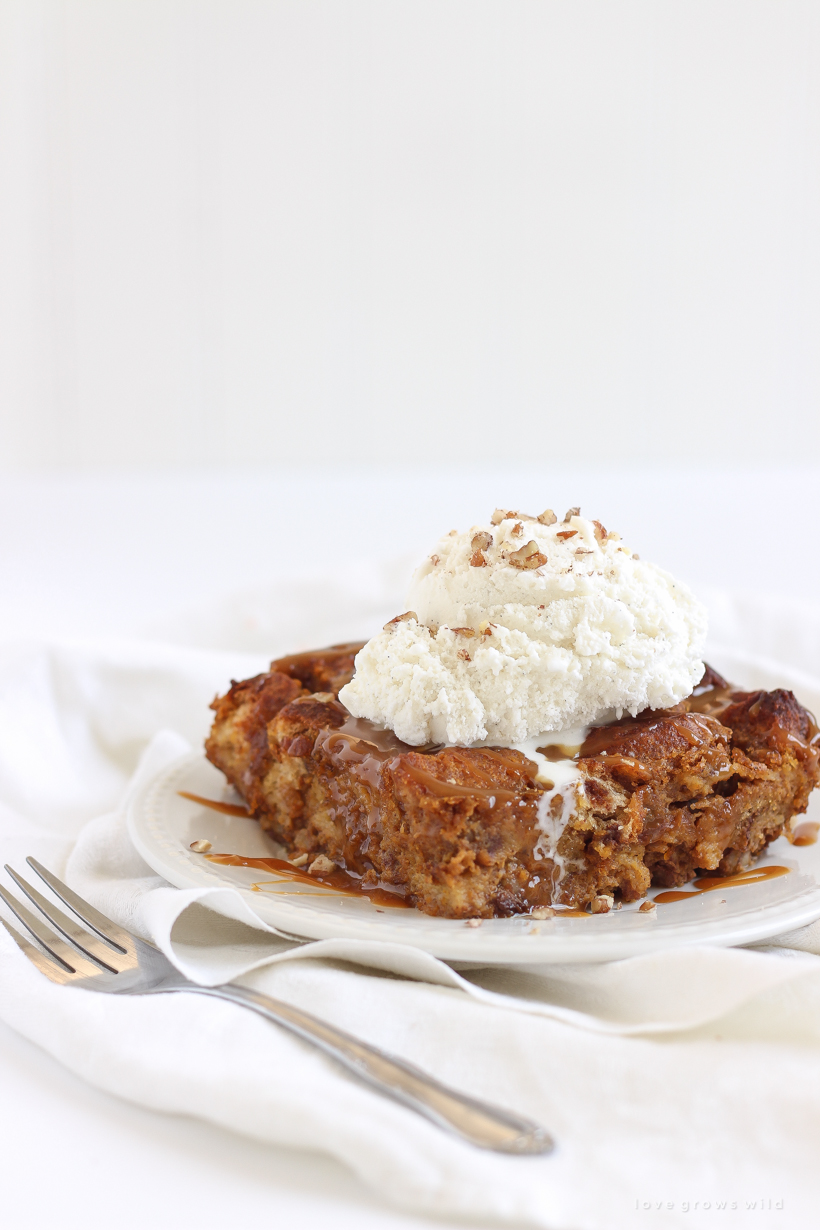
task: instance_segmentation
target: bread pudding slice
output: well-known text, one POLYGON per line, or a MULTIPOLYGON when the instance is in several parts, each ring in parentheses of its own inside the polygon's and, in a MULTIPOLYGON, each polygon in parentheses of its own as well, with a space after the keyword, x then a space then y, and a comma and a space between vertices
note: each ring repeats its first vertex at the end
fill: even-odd
POLYGON ((643 897, 650 886, 678 887, 699 874, 731 874, 743 869, 806 808, 809 795, 820 779, 818 730, 811 716, 787 690, 739 692, 709 669, 692 697, 671 709, 652 711, 593 729, 574 760, 570 784, 557 789, 527 754, 511 748, 432 746, 417 748, 401 743, 392 732, 351 716, 336 696, 352 675, 357 643, 273 661, 269 672, 233 686, 212 704, 217 714, 205 750, 239 792, 264 829, 285 846, 290 857, 324 855, 363 885, 395 892, 427 914, 462 919, 511 915, 550 905, 595 909, 612 897, 628 903, 643 897))

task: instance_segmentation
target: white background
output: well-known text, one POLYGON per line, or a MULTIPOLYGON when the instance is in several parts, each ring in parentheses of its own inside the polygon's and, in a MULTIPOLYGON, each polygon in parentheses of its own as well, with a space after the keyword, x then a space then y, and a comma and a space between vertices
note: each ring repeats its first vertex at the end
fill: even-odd
MULTIPOLYGON (((492 507, 581 506, 709 597, 719 635, 765 652, 766 611, 820 603, 817 526, 820 522, 820 6, 813 0, 526 2, 519 0, 289 0, 0 0, 0 636, 141 636, 274 652, 310 643, 310 627, 289 625, 278 585, 286 576, 314 589, 318 624, 333 610, 341 639, 368 634, 399 600, 411 564, 442 531, 487 516, 492 507), (370 594, 374 627, 346 626, 346 594, 370 594), (717 589, 755 600, 754 644, 717 589)), ((11 1226, 224 1226, 227 1221, 326 1226, 418 1226, 419 1219, 389 1213, 337 1164, 250 1144, 204 1125, 148 1114, 83 1086, 9 1031, 0 1033, 5 1221, 11 1226), (79 1188, 93 1156, 97 1179, 79 1188)), ((820 622, 813 642, 795 640, 793 662, 817 661, 820 622)))
POLYGON ((1 0, 0 13, 0 457, 5 468, 226 464, 425 464, 709 461, 715 464, 820 460, 820 239, 820 80, 820 8, 814 0, 92 0, 1 0))

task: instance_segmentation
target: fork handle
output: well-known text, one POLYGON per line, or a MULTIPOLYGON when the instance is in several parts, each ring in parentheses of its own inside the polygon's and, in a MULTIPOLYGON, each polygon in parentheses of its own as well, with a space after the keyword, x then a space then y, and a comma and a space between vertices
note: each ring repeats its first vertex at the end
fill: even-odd
POLYGON ((179 989, 208 995, 247 1007, 319 1048, 367 1083, 429 1119, 439 1126, 479 1147, 509 1154, 531 1155, 551 1152, 555 1145, 547 1132, 531 1120, 450 1089, 414 1066, 369 1045, 300 1009, 251 989, 230 985, 209 988, 189 984, 179 989))

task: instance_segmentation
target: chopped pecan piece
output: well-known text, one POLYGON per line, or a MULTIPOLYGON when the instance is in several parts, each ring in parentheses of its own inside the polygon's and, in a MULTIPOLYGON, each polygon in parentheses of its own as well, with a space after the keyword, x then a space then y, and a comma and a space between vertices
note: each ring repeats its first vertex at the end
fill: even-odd
POLYGON ((577 530, 569 530, 567 531, 562 531, 557 533, 555 536, 562 540, 566 540, 577 534, 577 530))
POLYGON ((395 617, 384 625, 384 630, 388 630, 400 623, 418 619, 417 614, 412 611, 408 611, 395 617))
POLYGON ((580 507, 576 506, 570 508, 565 515, 564 519, 564 523, 568 523, 570 519, 574 516, 580 516, 580 507))
POLYGON ((317 875, 328 874, 335 870, 336 864, 324 854, 320 854, 311 862, 308 871, 310 874, 317 875))
POLYGON ((508 556, 508 563, 520 569, 536 569, 547 562, 547 556, 540 551, 538 544, 533 540, 531 540, 522 547, 508 556))
POLYGON ((473 551, 470 560, 470 565, 474 567, 481 567, 486 566, 487 562, 484 552, 490 548, 493 544, 493 536, 485 531, 479 531, 472 537, 471 544, 473 551))
POLYGON ((548 526, 555 524, 557 521, 557 517, 553 510, 547 509, 539 515, 536 520, 543 525, 548 526))

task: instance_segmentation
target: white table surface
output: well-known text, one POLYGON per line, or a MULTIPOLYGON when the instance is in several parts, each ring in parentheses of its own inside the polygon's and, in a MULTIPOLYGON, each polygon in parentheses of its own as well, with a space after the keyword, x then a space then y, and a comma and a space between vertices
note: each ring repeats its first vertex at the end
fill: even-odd
MULTIPOLYGON (((344 625, 344 585, 369 585, 375 617, 397 599, 412 558, 430 549, 439 532, 487 516, 496 503, 538 511, 580 502, 586 513, 619 530, 632 547, 694 584, 820 604, 820 569, 816 566, 820 484, 818 472, 560 472, 535 474, 383 474, 379 476, 227 475, 8 479, 0 483, 0 575, 3 579, 0 637, 154 635, 216 647, 278 651, 277 639, 292 633, 276 628, 276 579, 298 574, 339 611, 339 639, 356 633, 344 625), (335 574, 333 586, 322 589, 321 572, 335 574)), ((9 1029, 0 1026, 0 1156, 3 1160, 2 1224, 11 1230, 70 1229, 247 1225, 318 1227, 429 1227, 438 1223, 390 1210, 339 1164, 317 1154, 264 1147, 201 1122, 156 1114, 95 1091, 9 1029)))

